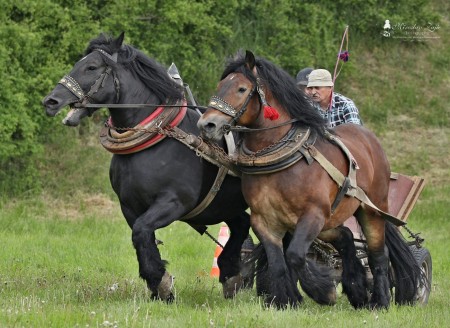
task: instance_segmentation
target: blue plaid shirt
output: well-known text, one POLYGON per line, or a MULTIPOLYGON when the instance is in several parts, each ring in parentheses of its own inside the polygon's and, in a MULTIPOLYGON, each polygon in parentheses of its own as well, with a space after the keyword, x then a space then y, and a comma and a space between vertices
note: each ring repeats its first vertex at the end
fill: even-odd
POLYGON ((338 93, 333 92, 332 103, 331 109, 326 111, 323 110, 318 103, 314 103, 314 106, 318 109, 321 114, 328 122, 328 127, 334 127, 344 123, 352 123, 362 125, 362 120, 360 119, 359 112, 357 108, 352 100, 338 93))

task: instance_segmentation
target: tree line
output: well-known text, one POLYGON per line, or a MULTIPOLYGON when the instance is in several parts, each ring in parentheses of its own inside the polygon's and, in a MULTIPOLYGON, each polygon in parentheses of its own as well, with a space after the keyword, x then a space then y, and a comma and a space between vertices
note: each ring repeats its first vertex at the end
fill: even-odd
POLYGON ((28 189, 35 181, 36 168, 34 157, 43 152, 43 146, 56 138, 63 137, 66 132, 60 125, 59 120, 48 120, 40 103, 42 99, 81 56, 89 41, 100 33, 107 33, 117 36, 120 32, 125 31, 125 42, 134 46, 166 66, 173 62, 177 65, 185 82, 189 83, 199 103, 205 103, 214 90, 226 59, 240 49, 247 49, 278 64, 294 76, 299 69, 307 66, 320 67, 333 67, 345 25, 350 25, 353 39, 359 42, 378 42, 386 17, 399 20, 405 18, 409 23, 422 22, 437 18, 429 7, 428 0, 362 1, 231 0, 226 1, 196 0, 34 0, 22 1, 0 0, 2 9, 0 13, 0 65, 1 69, 0 86, 0 192, 13 194, 28 189))

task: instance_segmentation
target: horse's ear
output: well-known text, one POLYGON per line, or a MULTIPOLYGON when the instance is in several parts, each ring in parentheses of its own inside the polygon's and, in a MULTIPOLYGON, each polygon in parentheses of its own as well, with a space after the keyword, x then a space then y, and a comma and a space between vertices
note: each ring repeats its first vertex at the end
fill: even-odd
POLYGON ((245 60, 246 64, 251 71, 252 71, 256 64, 255 56, 254 55, 251 51, 247 50, 246 49, 246 53, 245 60))
POLYGON ((115 45, 117 48, 118 49, 122 46, 124 38, 124 36, 125 32, 122 32, 117 39, 114 40, 115 45))

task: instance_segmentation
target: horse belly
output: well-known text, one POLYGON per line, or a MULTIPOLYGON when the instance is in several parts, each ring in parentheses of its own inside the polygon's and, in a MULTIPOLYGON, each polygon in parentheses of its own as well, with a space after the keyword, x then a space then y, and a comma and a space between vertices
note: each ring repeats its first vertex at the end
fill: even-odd
POLYGON ((242 186, 244 197, 251 209, 252 217, 258 218, 259 223, 268 228, 273 234, 284 236, 285 232, 294 230, 298 220, 298 214, 295 207, 289 200, 285 192, 278 186, 273 186, 273 179, 268 176, 243 176, 242 181, 242 186))

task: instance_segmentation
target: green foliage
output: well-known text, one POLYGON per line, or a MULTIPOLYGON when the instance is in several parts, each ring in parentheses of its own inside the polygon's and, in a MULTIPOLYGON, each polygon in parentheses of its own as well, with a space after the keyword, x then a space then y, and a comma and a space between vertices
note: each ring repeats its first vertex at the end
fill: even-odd
MULTIPOLYGON (((364 2, 338 0, 331 2, 281 0, 203 1, 177 0, 172 1, 126 0, 107 1, 103 0, 34 0, 24 1, 1 0, 0 25, 0 36, 3 42, 0 46, 0 104, 0 191, 7 192, 31 190, 39 185, 37 171, 32 164, 43 150, 46 143, 67 137, 66 131, 60 127, 60 122, 46 117, 40 103, 43 98, 82 55, 88 42, 102 32, 117 34, 125 30, 125 42, 135 46, 165 65, 175 62, 185 82, 189 83, 200 103, 205 103, 213 92, 226 59, 240 49, 249 49, 281 66, 294 76, 301 67, 309 66, 333 69, 345 25, 350 24, 350 34, 358 44, 373 47, 388 42, 380 37, 384 20, 405 21, 411 24, 430 21, 437 22, 436 9, 430 9, 428 0, 396 1, 371 0, 364 2), (12 168, 20 170, 20 174, 11 173, 12 168)), ((340 75, 343 82, 357 74, 356 65, 352 60, 346 65, 347 75, 340 75)), ((424 124, 446 125, 431 112, 424 117, 424 124)), ((385 120, 389 111, 368 114, 366 120, 385 120)), ((443 55, 431 54, 429 60, 433 62, 448 62, 448 52, 443 55)), ((408 94, 405 98, 410 99, 415 90, 413 85, 402 90, 408 94)), ((393 102, 392 114, 402 113, 403 109, 393 102)), ((440 108, 440 99, 431 99, 430 104, 440 108)), ((87 129, 84 124, 78 130, 87 129)))

